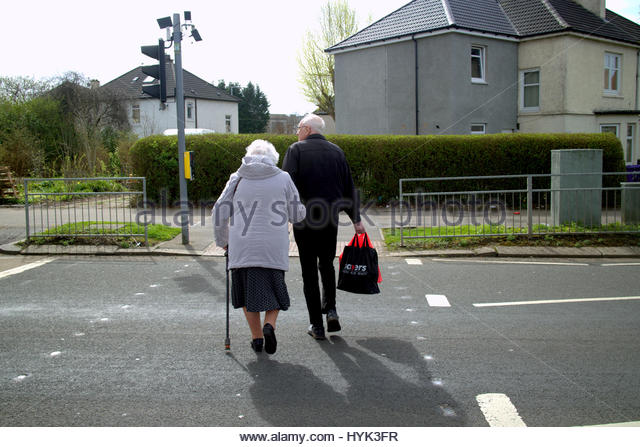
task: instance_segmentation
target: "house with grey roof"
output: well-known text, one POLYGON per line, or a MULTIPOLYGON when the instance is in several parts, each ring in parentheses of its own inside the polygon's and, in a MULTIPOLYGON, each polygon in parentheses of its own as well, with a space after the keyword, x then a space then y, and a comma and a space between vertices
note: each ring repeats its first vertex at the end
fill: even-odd
POLYGON ((640 112, 640 25, 606 9, 605 0, 414 0, 325 51, 335 56, 335 100, 337 132, 353 134, 459 134, 517 132, 614 132, 622 141, 627 162, 635 162, 640 156, 638 135, 640 112))
MULTIPOLYGON (((162 133, 167 129, 175 129, 177 125, 177 113, 175 97, 176 86, 175 65, 167 54, 166 72, 167 82, 167 101, 163 104, 159 100, 142 92, 142 85, 154 78, 149 78, 142 72, 142 68, 138 67, 107 83, 101 88, 113 90, 126 101, 129 118, 132 129, 139 137, 162 133)), ((183 69, 185 116, 185 128, 198 128, 211 129, 218 133, 238 133, 238 104, 240 100, 189 72, 183 69)))

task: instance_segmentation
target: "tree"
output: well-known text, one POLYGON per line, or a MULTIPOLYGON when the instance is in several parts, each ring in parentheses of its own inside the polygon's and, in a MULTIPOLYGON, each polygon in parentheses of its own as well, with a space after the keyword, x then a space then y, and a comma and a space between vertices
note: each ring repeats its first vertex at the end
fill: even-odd
POLYGON ((334 87, 335 77, 333 56, 323 52, 327 48, 333 46, 357 32, 357 24, 355 10, 350 9, 347 0, 338 0, 334 2, 329 1, 321 10, 320 28, 319 32, 308 31, 303 41, 301 51, 298 55, 299 79, 304 96, 321 110, 325 112, 335 119, 335 101, 334 87))
POLYGON ((17 77, 0 77, 0 99, 15 104, 24 103, 41 95, 51 88, 51 82, 46 80, 37 80, 27 77, 19 76, 17 77))
POLYGON ((95 171, 99 152, 105 149, 104 138, 106 129, 111 129, 118 132, 125 132, 129 130, 129 124, 124 99, 111 90, 103 88, 89 88, 91 82, 78 73, 69 72, 59 78, 57 87, 50 91, 49 95, 60 102, 67 123, 73 127, 73 134, 67 134, 68 151, 67 155, 85 156, 89 171, 95 171))
POLYGON ((249 82, 246 87, 242 87, 238 82, 231 82, 227 86, 224 80, 219 80, 217 87, 220 88, 237 97, 241 100, 238 106, 239 122, 239 133, 261 133, 265 132, 270 118, 269 107, 270 105, 265 94, 256 83, 255 87, 252 82, 249 82))

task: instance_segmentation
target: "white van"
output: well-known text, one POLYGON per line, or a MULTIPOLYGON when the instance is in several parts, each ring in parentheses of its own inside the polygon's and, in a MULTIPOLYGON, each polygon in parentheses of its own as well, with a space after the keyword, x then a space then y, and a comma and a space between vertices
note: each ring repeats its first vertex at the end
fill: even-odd
MULTIPOLYGON (((215 131, 210 129, 200 128, 186 128, 185 131, 185 135, 199 135, 211 133, 215 133, 215 131)), ((173 129, 167 129, 161 133, 165 136, 177 136, 178 132, 179 131, 175 128, 171 128, 173 129)))

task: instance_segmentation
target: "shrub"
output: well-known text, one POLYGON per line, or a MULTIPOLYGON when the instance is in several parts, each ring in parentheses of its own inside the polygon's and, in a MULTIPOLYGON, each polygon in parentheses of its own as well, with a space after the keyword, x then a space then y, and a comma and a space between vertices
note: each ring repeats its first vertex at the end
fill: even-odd
MULTIPOLYGON (((383 204, 392 200, 398 196, 399 178, 409 178, 535 174, 550 173, 551 150, 574 148, 603 148, 603 168, 605 172, 616 172, 625 170, 621 144, 615 136, 608 134, 498 134, 477 136, 385 136, 329 135, 328 139, 342 148, 350 165, 356 186, 361 190, 363 200, 373 199, 383 204)), ((239 167, 246 148, 254 139, 261 138, 270 141, 280 154, 280 166, 287 148, 297 139, 292 135, 246 134, 210 134, 186 137, 186 149, 194 152, 194 180, 188 183, 189 199, 194 202, 208 202, 217 199, 231 174, 239 167)), ((139 140, 130 150, 131 162, 136 175, 147 177, 148 198, 158 200, 162 190, 166 190, 168 199, 173 202, 179 198, 177 137, 153 136, 139 140)), ((491 186, 490 182, 462 181, 456 184, 449 182, 432 186, 441 190, 484 189, 491 186)), ((501 187, 509 187, 502 181, 501 187)))

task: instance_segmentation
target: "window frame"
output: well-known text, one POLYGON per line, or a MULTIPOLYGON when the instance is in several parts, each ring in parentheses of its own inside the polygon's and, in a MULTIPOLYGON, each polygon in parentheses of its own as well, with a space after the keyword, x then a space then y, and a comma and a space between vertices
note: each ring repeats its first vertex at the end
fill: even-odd
POLYGON ((471 82, 478 84, 486 84, 486 47, 481 45, 471 45, 471 82), (473 76, 473 64, 474 58, 480 59, 480 67, 481 77, 479 78, 473 76), (474 50, 480 50, 480 56, 474 56, 474 50))
POLYGON ((539 68, 533 68, 520 71, 520 110, 524 112, 536 112, 540 111, 541 87, 541 72, 539 68), (525 103, 525 97, 526 99, 525 91, 527 87, 531 87, 536 85, 538 89, 537 106, 527 106, 525 103), (525 84, 526 74, 538 72, 538 80, 537 84, 525 84))
POLYGON ((625 136, 625 144, 624 148, 625 154, 625 162, 629 164, 634 164, 633 161, 635 151, 636 129, 636 123, 627 123, 627 128, 625 136), (631 135, 629 135, 629 130, 631 130, 631 135))
POLYGON ((471 123, 470 130, 471 135, 486 135, 486 127, 487 127, 486 123, 471 123), (480 126, 482 127, 482 131, 475 131, 473 130, 474 126, 480 126))
POLYGON ((131 109, 131 118, 133 123, 136 124, 140 124, 141 122, 141 114, 140 105, 138 104, 132 104, 131 109))
POLYGON ((187 102, 186 107, 186 119, 188 120, 192 120, 194 119, 193 115, 194 105, 192 102, 187 102))
POLYGON ((604 70, 603 72, 605 84, 604 87, 604 94, 611 96, 619 96, 620 94, 621 79, 622 67, 622 55, 617 53, 609 52, 604 52, 604 70), (617 67, 612 67, 608 65, 610 58, 614 58, 613 60, 617 61, 617 67), (616 82, 616 89, 611 88, 611 80, 615 78, 616 82), (614 73, 614 77, 611 76, 611 71, 615 72, 614 73))
MULTIPOLYGON (((614 135, 618 138, 619 138, 620 132, 620 123, 603 123, 599 125, 600 129, 600 133, 605 133, 608 131, 604 131, 603 128, 608 127, 615 128, 615 132, 614 135)), ((609 132, 612 133, 614 132, 609 132)))

